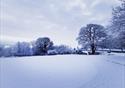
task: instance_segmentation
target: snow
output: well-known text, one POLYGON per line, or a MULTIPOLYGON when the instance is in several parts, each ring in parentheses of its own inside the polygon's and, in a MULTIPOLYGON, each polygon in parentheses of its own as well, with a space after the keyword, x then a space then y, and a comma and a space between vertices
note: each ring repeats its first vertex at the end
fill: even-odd
POLYGON ((109 53, 104 51, 103 52, 99 52, 103 55, 110 55, 121 56, 125 56, 125 53, 117 53, 113 52, 109 53))
POLYGON ((0 74, 1 72, 0 78, 1 88, 125 88, 125 56, 103 55, 59 55, 55 56, 43 56, 23 57, 16 57, 0 58, 1 70, 0 74))
POLYGON ((113 53, 113 52, 110 54, 120 56, 125 56, 125 53, 113 53))

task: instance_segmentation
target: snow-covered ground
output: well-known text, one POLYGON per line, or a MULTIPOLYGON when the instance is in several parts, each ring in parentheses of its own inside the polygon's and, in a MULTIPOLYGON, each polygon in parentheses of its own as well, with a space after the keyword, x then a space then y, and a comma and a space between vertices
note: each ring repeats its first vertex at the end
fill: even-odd
POLYGON ((125 53, 115 53, 113 52, 108 55, 111 55, 121 56, 125 56, 125 53))
POLYGON ((0 72, 0 88, 125 88, 125 56, 105 55, 97 55, 99 56, 93 55, 67 55, 59 56, 61 55, 57 56, 43 56, 23 57, 18 57, 4 58, 0 58, 1 71, 0 72))

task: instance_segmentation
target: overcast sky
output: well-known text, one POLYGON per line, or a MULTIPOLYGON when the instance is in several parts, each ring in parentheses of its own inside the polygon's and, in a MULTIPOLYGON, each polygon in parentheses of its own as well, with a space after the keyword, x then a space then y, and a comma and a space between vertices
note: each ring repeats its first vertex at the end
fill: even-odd
POLYGON ((68 45, 73 46, 73 47, 77 45, 76 38, 78 36, 78 32, 81 27, 86 25, 88 23, 98 23, 103 25, 107 25, 109 22, 111 17, 111 13, 112 7, 117 5, 119 4, 118 0, 1 0, 0 3, 1 12, 0 15, 1 27, 0 32, 1 38, 2 40, 13 41, 28 41, 37 39, 38 37, 42 37, 47 36, 45 37, 50 37, 52 41, 54 41, 55 44, 64 44, 68 45))

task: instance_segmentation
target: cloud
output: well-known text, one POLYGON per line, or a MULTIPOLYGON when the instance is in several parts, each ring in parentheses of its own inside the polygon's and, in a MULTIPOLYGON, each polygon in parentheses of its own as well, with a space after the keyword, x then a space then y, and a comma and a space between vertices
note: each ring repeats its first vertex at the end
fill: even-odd
POLYGON ((6 36, 6 39, 9 39, 10 36, 10 40, 17 40, 21 39, 22 40, 26 38, 28 39, 26 40, 33 39, 33 40, 39 37, 45 36, 49 36, 54 41, 58 44, 65 43, 69 45, 76 46, 73 44, 76 44, 75 37, 76 39, 79 30, 82 26, 92 22, 95 23, 100 23, 104 25, 106 25, 108 22, 111 15, 111 7, 116 5, 119 3, 115 0, 1 0, 1 13, 0 17, 1 23, 1 36, 6 36))
POLYGON ((92 5, 91 3, 91 7, 96 7, 98 5, 104 3, 102 4, 113 6, 117 5, 119 2, 118 0, 93 0, 92 5))
POLYGON ((81 9, 85 9, 86 8, 86 4, 82 1, 84 0, 67 0, 69 1, 65 3, 68 3, 64 5, 66 5, 66 8, 68 11, 73 9, 74 8, 79 6, 81 9))

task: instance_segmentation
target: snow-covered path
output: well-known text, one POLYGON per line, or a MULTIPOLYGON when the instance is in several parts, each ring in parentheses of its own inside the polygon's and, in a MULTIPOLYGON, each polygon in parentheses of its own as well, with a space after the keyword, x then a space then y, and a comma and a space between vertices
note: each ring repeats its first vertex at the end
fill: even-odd
POLYGON ((66 55, 64 56, 42 56, 26 57, 22 57, 4 58, 0 58, 0 63, 1 67, 0 72, 0 88, 125 88, 125 57, 123 56, 97 56, 89 55, 91 56, 83 55, 66 55))

